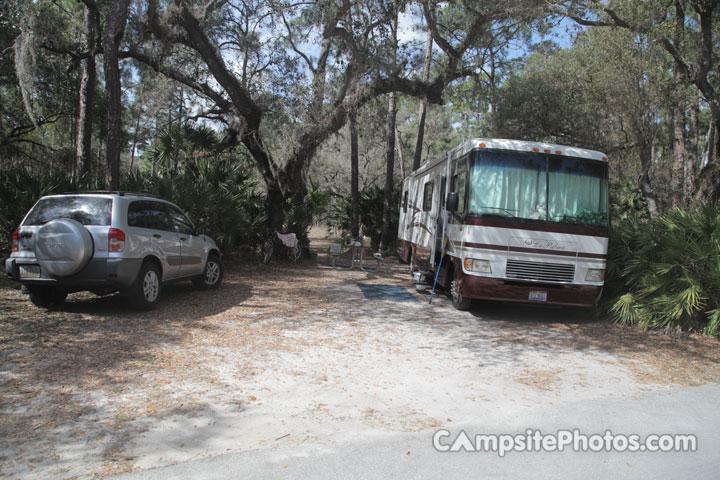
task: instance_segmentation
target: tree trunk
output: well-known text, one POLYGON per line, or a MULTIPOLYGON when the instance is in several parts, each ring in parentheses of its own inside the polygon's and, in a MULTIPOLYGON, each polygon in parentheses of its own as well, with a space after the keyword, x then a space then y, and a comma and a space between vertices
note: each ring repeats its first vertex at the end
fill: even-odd
POLYGON ((274 231, 282 232, 284 220, 284 211, 285 197, 276 182, 275 184, 268 186, 266 200, 266 210, 268 217, 266 230, 266 238, 274 231))
POLYGON ((386 173, 384 190, 383 211, 383 221, 380 250, 387 249, 392 242, 392 238, 393 232, 390 231, 390 218, 392 207, 392 201, 394 182, 395 142, 395 127, 397 110, 396 105, 396 94, 393 92, 388 95, 388 109, 386 131, 386 173))
MULTIPOLYGON (((379 248, 382 251, 388 249, 393 240, 393 233, 390 228, 390 219, 391 215, 394 180, 395 146, 395 133, 397 109, 396 101, 397 94, 391 91, 388 95, 388 108, 386 128, 386 171, 382 218, 382 229, 381 240, 379 248)), ((394 13, 391 26, 392 38, 391 64, 395 67, 398 42, 397 30, 398 24, 398 15, 397 6, 393 5, 394 13)))
POLYGON ((716 161, 705 166, 700 172, 698 180, 698 190, 694 200, 696 205, 706 203, 716 202, 720 201, 720 162, 716 161))
POLYGON ((350 141, 351 153, 350 157, 351 163, 351 235, 353 239, 360 239, 359 218, 359 159, 358 136, 356 122, 356 115, 353 111, 349 116, 350 141))
POLYGON ((292 197, 289 193, 281 188, 282 174, 274 170, 274 165, 262 139, 258 132, 254 130, 248 130, 241 137, 241 142, 249 151, 258 169, 262 176, 267 188, 266 211, 268 216, 266 224, 266 230, 270 233, 275 230, 281 231, 284 223, 284 208, 285 200, 292 197))
POLYGON ((717 129, 713 124, 708 128, 708 132, 706 140, 706 147, 702 165, 703 167, 710 163, 714 160, 715 152, 715 138, 717 133, 717 129))
MULTIPOLYGON (((426 117, 426 100, 421 98, 418 116, 418 128, 415 149, 413 159, 413 171, 417 170, 420 166, 422 158, 422 153, 424 138, 424 133, 426 117)), ((430 74, 430 68, 432 56, 432 31, 428 27, 427 34, 426 47, 423 66, 423 81, 428 81, 430 74)))
POLYGON ((130 164, 129 171, 132 172, 134 166, 134 162, 136 154, 136 149, 139 138, 139 133, 140 115, 138 114, 136 121, 135 129, 133 133, 133 141, 131 149, 131 159, 130 164))
MULTIPOLYGON (((684 203, 683 187, 685 175, 685 102, 684 98, 685 90, 684 86, 686 80, 681 73, 681 66, 678 59, 674 59, 673 72, 674 80, 677 87, 673 108, 673 163, 671 181, 671 186, 672 206, 677 208, 684 203)), ((682 49, 685 14, 683 5, 679 0, 675 0, 676 18, 675 16, 676 27, 673 33, 673 40, 675 45, 682 49)))
POLYGON ((404 160, 403 149, 403 145, 400 132, 396 125, 395 132, 395 140, 397 149, 398 157, 398 162, 400 169, 400 173, 401 181, 405 179, 406 174, 404 160))
POLYGON ((680 105, 678 101, 673 109, 673 142, 672 146, 673 156, 673 161, 671 183, 672 207, 678 207, 683 204, 683 182, 685 175, 685 141, 684 137, 685 127, 685 119, 684 108, 680 105))
POLYGON ((706 149, 699 174, 696 183, 696 191, 693 200, 695 205, 720 200, 720 161, 717 157, 718 139, 718 122, 713 118, 710 125, 706 141, 706 149))
POLYGON ((107 113, 107 158, 106 187, 113 190, 118 188, 120 173, 121 136, 122 130, 121 79, 118 58, 118 50, 124 34, 127 18, 129 0, 116 0, 113 4, 107 19, 103 43, 106 86, 108 100, 107 113))
POLYGON ((93 110, 96 81, 96 63, 95 56, 97 35, 98 11, 85 5, 84 12, 83 48, 89 55, 81 61, 81 82, 79 96, 78 124, 76 142, 76 161, 75 172, 77 176, 83 175, 89 172, 92 155, 93 110))
POLYGON ((685 170, 684 197, 689 200, 695 190, 696 177, 696 173, 698 162, 698 154, 699 116, 699 105, 697 93, 693 92, 690 113, 690 125, 688 137, 689 143, 689 148, 687 154, 687 161, 685 170))
POLYGON ((653 158, 653 149, 651 144, 643 144, 641 147, 641 160, 642 172, 639 178, 639 182, 640 188, 648 206, 648 210, 651 218, 658 218, 660 215, 658 200, 650 179, 650 170, 652 166, 653 158))
POLYGON ((497 67, 496 55, 497 53, 494 49, 490 48, 490 62, 489 85, 489 95, 488 99, 489 103, 489 113, 494 114, 496 110, 497 77, 496 71, 497 67))

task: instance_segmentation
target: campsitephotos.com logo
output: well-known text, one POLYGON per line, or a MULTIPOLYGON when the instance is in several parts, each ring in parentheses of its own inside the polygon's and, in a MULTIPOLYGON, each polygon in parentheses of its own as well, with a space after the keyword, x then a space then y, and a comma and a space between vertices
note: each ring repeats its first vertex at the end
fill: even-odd
POLYGON ((695 435, 685 434, 651 434, 643 437, 637 434, 613 434, 609 429, 602 434, 583 435, 578 429, 570 430, 559 430, 555 433, 544 434, 541 430, 527 429, 523 434, 479 434, 472 436, 461 430, 454 436, 449 430, 443 429, 435 432, 432 440, 434 448, 441 452, 495 452, 502 458, 509 452, 551 452, 569 450, 580 452, 598 452, 602 451, 629 452, 695 452, 697 448, 697 439, 695 435))

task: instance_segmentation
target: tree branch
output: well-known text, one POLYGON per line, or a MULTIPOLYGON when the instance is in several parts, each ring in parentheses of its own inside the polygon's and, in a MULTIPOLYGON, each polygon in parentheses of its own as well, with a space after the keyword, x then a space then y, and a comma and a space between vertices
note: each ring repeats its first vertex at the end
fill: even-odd
POLYGON ((252 129, 258 129, 263 113, 259 106, 253 101, 249 93, 229 70, 218 50, 208 37, 197 19, 190 10, 189 6, 182 0, 175 0, 176 5, 180 8, 179 20, 188 36, 188 45, 196 51, 203 59, 215 79, 223 88, 230 98, 236 110, 245 120, 252 129))
POLYGON ((187 86, 200 93, 213 101, 222 109, 227 112, 232 111, 233 107, 232 103, 226 99, 223 95, 213 89, 206 83, 201 83, 186 75, 162 63, 161 61, 136 50, 126 50, 119 53, 119 58, 132 58, 150 67, 155 71, 162 74, 187 86))
POLYGON ((423 12, 426 20, 427 25, 431 32, 434 41, 449 58, 457 58, 458 53, 452 45, 444 38, 440 34, 437 27, 437 17, 434 9, 430 7, 429 0, 424 0, 422 3, 423 12))
POLYGON ((280 14, 286 29, 288 33, 287 35, 287 39, 290 45, 294 52, 300 56, 305 62, 309 69, 314 75, 315 71, 315 67, 311 59, 303 52, 299 50, 296 46, 294 41, 292 37, 292 32, 289 23, 286 18, 284 11, 280 10, 280 14))

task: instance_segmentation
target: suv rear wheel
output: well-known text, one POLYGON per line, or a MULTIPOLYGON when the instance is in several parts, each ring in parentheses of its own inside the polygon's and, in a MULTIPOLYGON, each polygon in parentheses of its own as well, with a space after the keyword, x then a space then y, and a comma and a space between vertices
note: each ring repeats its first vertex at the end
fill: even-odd
POLYGON ((223 269, 222 262, 217 254, 209 254, 202 276, 193 279, 193 283, 196 288, 205 290, 206 289, 213 289, 218 287, 222 281, 223 273, 223 269))
POLYGON ((26 288, 29 293, 30 299, 33 304, 41 308, 46 308, 46 309, 60 306, 64 303, 68 294, 67 292, 51 286, 33 285, 25 285, 24 288, 26 288))
POLYGON ((136 280, 131 290, 130 297, 131 302, 134 308, 141 310, 149 310, 154 308, 157 304, 160 298, 162 289, 162 283, 159 269, 155 263, 147 261, 143 263, 136 280))

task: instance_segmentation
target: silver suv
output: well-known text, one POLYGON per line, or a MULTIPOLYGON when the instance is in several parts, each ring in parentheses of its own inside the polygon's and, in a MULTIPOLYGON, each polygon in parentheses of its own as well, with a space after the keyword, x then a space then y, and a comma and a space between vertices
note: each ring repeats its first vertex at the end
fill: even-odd
POLYGON ((69 292, 88 290, 101 295, 118 291, 129 297, 133 306, 140 309, 152 309, 159 300, 164 283, 181 280, 192 280, 196 287, 206 289, 219 287, 223 275, 222 258, 216 243, 198 230, 183 212, 174 204, 147 194, 124 192, 89 192, 85 193, 43 196, 29 212, 13 235, 11 256, 6 260, 5 270, 10 277, 20 282, 34 304, 46 308, 62 304, 69 292))

